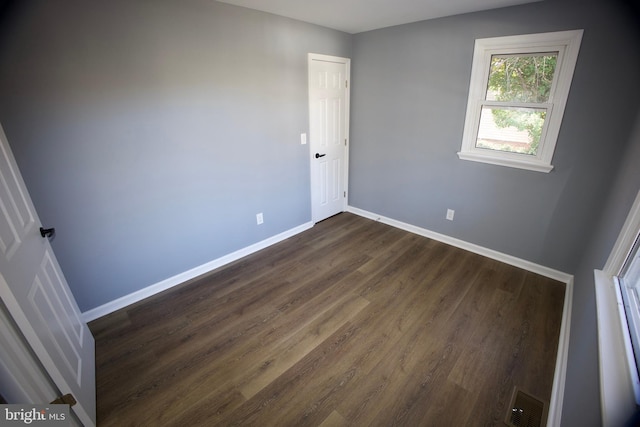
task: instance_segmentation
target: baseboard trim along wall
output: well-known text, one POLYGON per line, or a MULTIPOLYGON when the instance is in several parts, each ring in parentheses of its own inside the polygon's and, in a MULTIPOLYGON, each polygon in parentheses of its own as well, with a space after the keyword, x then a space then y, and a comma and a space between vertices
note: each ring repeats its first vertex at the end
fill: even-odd
POLYGON ((547 426, 560 426, 566 377, 569 344, 573 291, 573 275, 553 269, 525 260, 448 236, 357 208, 349 206, 347 211, 397 228, 439 241, 529 271, 563 282, 566 286, 563 309, 563 314, 559 339, 554 377, 547 421, 547 426))
MULTIPOLYGON (((555 371, 547 425, 552 426, 559 426, 561 420, 568 355, 573 288, 573 276, 569 274, 509 255, 409 224, 357 208, 348 205, 347 211, 354 214, 377 221, 416 234, 429 238, 539 274, 562 282, 566 284, 562 321, 558 346, 555 371)), ((314 226, 313 222, 308 222, 299 226, 184 272, 98 307, 87 311, 83 313, 83 321, 89 322, 202 275, 309 229, 314 226)))
POLYGON ((88 322, 109 314, 137 302, 207 273, 286 239, 309 229, 313 227, 313 222, 308 222, 301 225, 224 256, 183 272, 142 289, 85 312, 82 315, 83 321, 88 322))
POLYGON ((556 270, 525 260, 487 248, 426 229, 389 218, 357 208, 350 206, 346 210, 354 214, 387 224, 400 229, 451 245, 495 260, 539 274, 552 279, 567 283, 572 279, 572 275, 556 270))
POLYGON ((573 289, 574 281, 572 275, 570 280, 566 282, 565 294, 562 320, 559 339, 557 353, 555 369, 547 421, 547 426, 561 426, 562 411, 567 369, 569 345, 571 317, 573 297, 573 289))

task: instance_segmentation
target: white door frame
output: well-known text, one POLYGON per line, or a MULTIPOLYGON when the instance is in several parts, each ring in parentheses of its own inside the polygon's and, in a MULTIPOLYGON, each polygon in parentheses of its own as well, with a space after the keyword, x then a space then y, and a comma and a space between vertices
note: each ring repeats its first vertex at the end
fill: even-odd
MULTIPOLYGON (((349 152, 350 139, 349 135, 350 117, 350 89, 351 85, 350 70, 350 58, 340 57, 322 54, 308 53, 309 97, 309 129, 311 130, 311 123, 313 118, 311 116, 312 107, 311 88, 311 67, 312 61, 322 61, 338 63, 345 65, 345 106, 344 110, 345 134, 344 159, 343 178, 342 182, 344 183, 343 190, 345 194, 343 201, 342 211, 346 211, 348 204, 349 152)), ((325 218, 317 218, 316 209, 313 202, 313 192, 318 184, 317 179, 313 172, 313 164, 314 146, 313 135, 310 135, 309 153, 311 182, 311 202, 312 222, 317 222, 325 218)))

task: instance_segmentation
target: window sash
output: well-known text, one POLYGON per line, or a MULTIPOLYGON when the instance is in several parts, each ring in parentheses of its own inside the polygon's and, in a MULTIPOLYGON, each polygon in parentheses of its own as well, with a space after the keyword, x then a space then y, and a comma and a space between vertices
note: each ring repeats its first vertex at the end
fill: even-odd
POLYGON ((488 151, 487 155, 499 156, 517 162, 544 162, 544 158, 545 154, 544 150, 546 138, 549 126, 549 122, 553 109, 553 104, 549 103, 538 103, 508 102, 479 100, 476 104, 472 125, 474 130, 468 141, 465 143, 470 144, 465 151, 474 152, 481 156, 488 151), (538 145, 538 148, 535 155, 496 150, 488 150, 484 148, 477 147, 477 143, 480 126, 481 115, 483 107, 494 107, 506 109, 526 108, 535 109, 545 109, 546 115, 538 145))
POLYGON ((478 127, 475 137, 476 137, 475 148, 486 150, 496 151, 502 153, 509 153, 536 158, 540 158, 541 152, 541 148, 548 122, 549 110, 535 106, 531 107, 512 106, 508 105, 494 106, 483 103, 480 109, 480 116, 478 120, 478 127), (504 111, 513 111, 525 113, 531 113, 534 118, 536 114, 545 113, 545 119, 543 120, 539 135, 536 141, 527 130, 521 130, 511 127, 499 127, 495 121, 493 114, 493 110, 504 111), (518 140, 523 138, 524 134, 526 135, 526 141, 518 140), (534 146, 536 151, 530 153, 534 146))
POLYGON ((631 339, 637 371, 640 366, 640 262, 640 236, 637 236, 631 251, 624 264, 618 277, 619 286, 624 304, 624 310, 631 339))
POLYGON ((522 108, 543 109, 550 110, 554 104, 548 102, 546 103, 519 102, 497 101, 481 100, 479 102, 480 108, 485 107, 514 108, 522 108))

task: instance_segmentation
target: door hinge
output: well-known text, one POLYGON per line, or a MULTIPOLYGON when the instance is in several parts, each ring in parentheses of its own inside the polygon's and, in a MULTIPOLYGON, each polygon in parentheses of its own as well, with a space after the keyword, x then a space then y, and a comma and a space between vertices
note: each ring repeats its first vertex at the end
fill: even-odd
POLYGON ((345 88, 348 88, 348 80, 345 80, 345 88))
POLYGON ((347 138, 345 138, 344 143, 346 147, 347 145, 347 138))
POLYGON ((344 198, 346 198, 346 191, 344 191, 343 194, 344 198))
POLYGON ((59 397, 50 403, 53 404, 66 404, 70 406, 74 406, 77 402, 75 398, 74 398, 72 394, 66 394, 66 395, 59 397))

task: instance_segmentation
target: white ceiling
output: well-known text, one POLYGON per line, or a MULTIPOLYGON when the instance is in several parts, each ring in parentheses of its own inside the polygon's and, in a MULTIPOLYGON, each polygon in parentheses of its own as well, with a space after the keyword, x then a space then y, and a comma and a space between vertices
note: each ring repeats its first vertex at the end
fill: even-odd
POLYGON ((217 0, 221 2, 249 8, 308 22, 354 34, 365 31, 429 19, 534 2, 542 0, 217 0))

